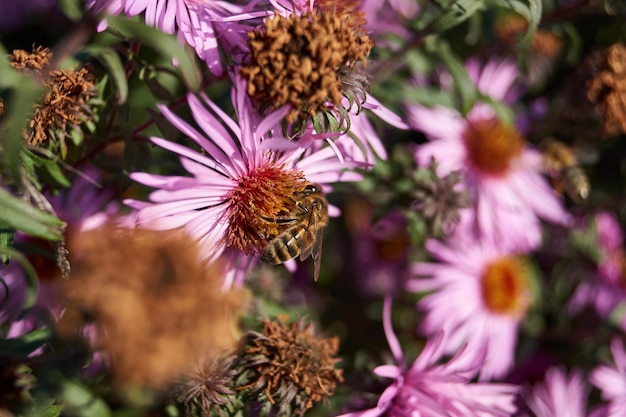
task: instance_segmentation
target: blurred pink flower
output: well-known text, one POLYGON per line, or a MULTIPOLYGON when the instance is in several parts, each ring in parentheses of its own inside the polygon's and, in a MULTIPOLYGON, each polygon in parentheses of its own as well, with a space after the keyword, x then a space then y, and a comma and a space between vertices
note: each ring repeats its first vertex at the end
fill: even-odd
MULTIPOLYGON (((490 239, 497 245, 504 245, 513 250, 532 250, 540 245, 542 238, 540 218, 559 224, 566 224, 569 218, 556 194, 542 176, 543 161, 540 153, 528 147, 522 135, 515 127, 500 120, 492 107, 484 103, 477 103, 465 117, 456 110, 443 107, 427 108, 412 104, 408 105, 409 123, 412 127, 425 133, 430 142, 417 147, 415 157, 420 166, 428 167, 433 157, 438 164, 437 172, 440 177, 457 170, 464 174, 464 186, 470 192, 473 203, 471 208, 464 211, 460 227, 475 234, 482 239, 490 239)), ((468 71, 479 91, 495 100, 509 100, 517 94, 513 88, 513 83, 517 77, 517 71, 513 63, 489 61, 480 71, 476 63, 472 61, 468 65, 468 71)))
MULTIPOLYGON (((266 239, 251 225, 260 218, 276 216, 282 200, 291 198, 286 193, 304 180, 322 185, 340 181, 354 181, 362 178, 361 174, 350 171, 360 163, 338 157, 336 150, 341 148, 344 140, 352 140, 343 136, 333 142, 335 146, 314 150, 309 146, 323 136, 305 133, 298 141, 289 141, 282 136, 279 122, 290 109, 284 106, 260 120, 246 93, 245 81, 238 77, 232 91, 232 99, 237 116, 237 121, 230 118, 203 93, 199 97, 188 94, 188 102, 195 120, 201 130, 197 130, 177 116, 165 106, 160 106, 161 112, 172 124, 203 149, 203 154, 186 146, 155 137, 151 139, 154 144, 179 155, 184 168, 192 177, 167 176, 145 173, 132 173, 131 178, 145 185, 159 189, 150 195, 151 203, 131 200, 125 202, 138 210, 136 221, 139 226, 160 230, 183 228, 200 242, 207 260, 215 259, 228 247, 240 254, 254 255, 259 253, 259 245, 266 239)), ((338 212, 331 207, 330 216, 338 212)), ((233 285, 233 281, 226 281, 225 286, 233 285)), ((241 261, 247 265, 251 261, 241 261)))
POLYGON ((568 375, 564 369, 558 368, 550 368, 545 375, 545 381, 534 385, 532 389, 524 395, 525 401, 535 417, 586 417, 586 405, 587 389, 580 371, 573 371, 568 375))
POLYGON ((413 272, 417 277, 407 282, 407 290, 414 292, 430 292, 418 302, 418 307, 427 313, 420 330, 431 337, 443 329, 447 336, 443 348, 445 352, 450 354, 466 343, 474 350, 474 355, 480 355, 483 350, 487 352, 486 360, 480 372, 481 380, 502 377, 509 371, 514 363, 514 354, 517 342, 519 324, 525 318, 531 299, 529 270, 523 258, 487 241, 479 242, 457 236, 447 244, 434 240, 426 241, 427 251, 440 263, 414 263, 413 272))
POLYGON ((611 341, 611 350, 613 357, 614 365, 601 365, 595 368, 591 373, 589 378, 591 383, 601 390, 602 394, 602 400, 610 402, 597 411, 607 417, 622 417, 626 415, 626 353, 623 342, 616 338, 611 341))
POLYGON ((360 10, 364 12, 368 19, 366 27, 370 33, 370 37, 376 38, 377 44, 386 46, 393 42, 384 36, 392 34, 404 39, 408 39, 411 33, 407 26, 407 22, 416 17, 420 9, 418 3, 414 0, 362 0, 360 10))
MULTIPOLYGON (((124 14, 129 18, 145 12, 145 21, 149 26, 153 26, 169 34, 176 33, 179 40, 188 44, 194 48, 198 56, 207 63, 209 68, 212 73, 219 76, 223 74, 224 66, 220 53, 220 47, 226 56, 245 51, 247 38, 246 33, 249 27, 238 22, 264 16, 266 12, 249 12, 250 6, 243 7, 226 1, 214 0, 203 1, 195 0, 87 0, 86 8, 96 13, 104 13, 112 15, 124 14)), ((106 22, 102 22, 100 29, 106 28, 106 22)))
MULTIPOLYGON (((569 311, 577 312, 587 305, 592 305, 601 317, 608 318, 622 304, 626 301, 626 288, 624 284, 624 266, 626 262, 626 254, 623 247, 623 233, 620 225, 612 213, 600 212, 594 218, 599 256, 596 273, 578 285, 569 303, 569 311)), ((626 331, 626 314, 621 313, 619 325, 626 331)))
POLYGON ((391 317, 391 303, 389 297, 385 301, 383 316, 383 323, 389 346, 396 361, 396 365, 383 365, 375 368, 374 373, 379 376, 394 379, 393 383, 382 393, 375 408, 358 412, 344 414, 339 417, 375 417, 379 416, 406 417, 420 416, 427 417, 509 417, 516 411, 514 401, 518 386, 508 384, 480 383, 470 383, 471 378, 478 372, 484 358, 485 350, 481 355, 468 357, 464 348, 460 350, 444 364, 438 364, 444 355, 445 331, 441 331, 429 339, 419 356, 407 370, 403 363, 403 353, 392 328, 391 317))

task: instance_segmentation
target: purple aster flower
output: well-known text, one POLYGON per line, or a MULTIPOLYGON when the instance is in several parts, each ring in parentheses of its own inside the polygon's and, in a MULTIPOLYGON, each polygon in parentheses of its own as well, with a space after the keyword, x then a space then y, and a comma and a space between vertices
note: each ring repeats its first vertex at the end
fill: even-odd
POLYGON ((474 355, 480 355, 484 349, 488 354, 479 376, 482 380, 504 376, 514 364, 514 353, 517 342, 519 324, 525 318, 531 299, 529 270, 523 257, 507 251, 500 245, 494 245, 489 241, 474 241, 468 236, 457 236, 447 244, 434 240, 427 241, 426 248, 439 263, 428 263, 422 262, 414 264, 414 273, 418 276, 407 283, 407 290, 415 292, 431 292, 419 301, 418 307, 427 314, 420 329, 427 335, 432 337, 443 328, 447 336, 443 348, 446 353, 454 353, 464 342, 474 349, 474 355))
MULTIPOLYGON (((599 256, 596 272, 578 286, 573 294, 568 306, 571 312, 577 312, 587 305, 592 305, 600 316, 604 318, 610 317, 620 305, 626 301, 626 289, 624 285, 624 265, 626 265, 626 254, 623 247, 623 233, 619 224, 613 214, 606 212, 600 212, 594 217, 597 237, 597 245, 599 256)), ((622 313, 620 317, 620 326, 626 330, 626 314, 622 313)))
MULTIPOLYGON (((455 110, 443 107, 427 108, 414 105, 408 105, 409 122, 415 129, 423 131, 431 141, 417 147, 415 157, 420 166, 429 166, 432 157, 438 162, 437 170, 438 176, 445 176, 456 170, 464 173, 464 186, 471 194, 473 205, 462 217, 462 227, 485 239, 491 239, 497 245, 504 245, 514 250, 530 250, 540 245, 542 237, 539 218, 561 224, 568 222, 568 216, 556 194, 542 176, 543 164, 541 154, 527 146, 522 135, 516 128, 501 121, 491 106, 479 102, 465 117, 455 110)), ((489 61, 479 73, 475 63, 468 64, 468 70, 480 92, 496 100, 508 100, 516 95, 512 84, 518 75, 512 63, 489 61)))
POLYGON ((416 17, 420 9, 418 3, 413 0, 362 0, 360 10, 364 12, 368 17, 368 21, 366 25, 371 37, 375 38, 378 44, 380 41, 385 47, 391 43, 389 39, 384 38, 385 35, 392 34, 407 40, 410 36, 410 31, 407 27, 407 22, 416 17))
POLYGON ((617 338, 611 342, 611 350, 614 361, 614 365, 601 365, 595 368, 590 375, 590 382, 601 390, 603 400, 609 402, 597 412, 606 417, 620 417, 626 415, 626 353, 623 343, 617 338))
MULTIPOLYGON (((214 0, 203 1, 195 0, 88 0, 86 7, 96 13, 105 13, 113 15, 124 14, 130 18, 145 12, 146 24, 153 26, 169 34, 177 34, 179 40, 188 44, 194 48, 198 56, 207 63, 211 72, 216 75, 223 75, 223 63, 220 54, 220 48, 227 55, 231 55, 244 51, 246 47, 246 35, 247 27, 238 22, 266 15, 262 12, 254 13, 249 12, 249 6, 243 7, 226 1, 214 0)), ((102 23, 100 29, 106 28, 106 22, 102 23)))
MULTIPOLYGON (((200 131, 185 122, 164 106, 159 109, 169 121, 205 152, 201 153, 186 146, 155 137, 151 139, 154 144, 179 155, 182 165, 192 177, 166 176, 144 173, 132 173, 131 178, 145 185, 159 189, 150 195, 151 204, 130 200, 126 202, 138 210, 136 219, 139 226, 160 230, 183 228, 203 245, 203 255, 207 260, 214 259, 227 249, 253 256, 261 253, 270 239, 278 234, 282 218, 289 217, 294 204, 295 193, 303 191, 307 184, 316 183, 328 190, 327 183, 359 180, 363 176, 348 170, 357 167, 358 163, 340 157, 345 136, 332 141, 334 146, 315 149, 309 146, 319 140, 319 135, 304 134, 296 143, 284 138, 278 125, 289 109, 286 105, 260 120, 246 93, 245 82, 238 77, 232 92, 232 99, 237 116, 237 121, 230 118, 204 94, 188 96, 188 103, 200 131)), ((331 208, 330 215, 338 213, 331 208)))
POLYGON ((558 368, 550 368, 545 375, 545 381, 534 385, 532 389, 524 395, 525 401, 535 417, 586 417, 586 405, 587 389, 580 371, 573 371, 568 375, 564 369, 558 368))
POLYGON ((404 365, 401 348, 392 328, 391 319, 391 303, 388 297, 385 301, 383 316, 383 324, 390 348, 396 361, 396 365, 385 365, 377 367, 373 372, 378 376, 391 378, 395 381, 383 392, 375 408, 363 411, 344 414, 339 417, 376 417, 380 416, 401 417, 421 416, 426 417, 507 417, 516 411, 514 400, 518 387, 514 385, 487 383, 471 383, 470 380, 477 372, 485 355, 468 357, 466 349, 461 349, 445 364, 438 364, 444 354, 445 331, 438 332, 436 336, 429 339, 419 356, 407 370, 404 365))

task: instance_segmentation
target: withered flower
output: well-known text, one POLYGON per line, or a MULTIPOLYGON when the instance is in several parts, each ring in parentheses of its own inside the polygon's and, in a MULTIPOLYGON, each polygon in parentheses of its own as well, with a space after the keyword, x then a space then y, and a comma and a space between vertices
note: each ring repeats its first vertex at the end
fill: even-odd
POLYGON ((620 43, 616 43, 607 49, 592 56, 587 64, 591 66, 592 77, 587 83, 587 96, 591 103, 601 109, 604 117, 603 129, 605 134, 611 136, 626 132, 626 46, 620 43))
MULTIPOLYGON (((531 86, 539 86, 544 84, 547 79, 553 72, 557 60, 563 50, 563 38, 548 30, 538 29, 533 36, 531 43, 531 52, 528 65, 528 81, 531 86)), ((496 36, 509 48, 521 39, 528 30, 528 21, 520 15, 512 14, 498 21, 494 30, 496 36)))
POLYGON ((428 169, 415 176, 417 187, 413 194, 415 199, 411 206, 411 208, 419 212, 423 218, 429 225, 432 231, 436 235, 440 235, 450 233, 459 222, 460 218, 459 209, 470 207, 470 199, 469 194, 465 191, 457 191, 458 186, 461 182, 463 178, 459 172, 454 172, 440 179, 436 173, 436 164, 434 159, 428 169))
POLYGON ((50 49, 42 46, 39 46, 34 48, 32 52, 28 52, 20 49, 14 50, 9 56, 10 63, 11 67, 20 70, 30 70, 36 72, 41 71, 44 67, 48 65, 52 55, 50 49))
MULTIPOLYGON (((50 71, 47 75, 44 96, 35 106, 33 114, 27 128, 23 134, 24 138, 29 145, 38 146, 52 145, 53 150, 59 150, 63 158, 67 153, 67 145, 65 139, 74 131, 79 131, 82 124, 89 122, 95 117, 89 101, 98 94, 94 75, 85 67, 76 70, 70 69, 50 71)), ((34 49, 32 53, 22 50, 14 50, 10 57, 12 67, 25 72, 41 73, 49 63, 52 54, 49 49, 40 46, 34 49)))
POLYGON ((172 395, 177 401, 182 402, 185 406, 186 415, 190 416, 195 415, 209 416, 216 415, 222 417, 228 416, 226 409, 235 399, 234 383, 235 371, 232 366, 235 357, 225 358, 213 357, 201 360, 194 371, 183 376, 176 381, 171 391, 172 395))
POLYGON ((342 110, 342 96, 359 106, 364 102, 369 88, 367 76, 357 64, 365 65, 373 44, 363 28, 365 21, 364 14, 358 10, 358 2, 332 2, 324 1, 317 4, 317 9, 300 14, 292 13, 288 18, 277 14, 266 19, 264 25, 249 33, 248 45, 250 50, 249 61, 241 68, 241 74, 248 82, 248 93, 262 109, 275 109, 289 103, 293 107, 286 117, 287 122, 303 121, 325 111, 342 110))
POLYGON ((34 113, 29 123, 29 129, 25 134, 26 141, 31 145, 46 144, 50 141, 59 146, 63 157, 67 152, 67 146, 65 142, 65 138, 71 130, 79 130, 81 125, 93 119, 93 111, 87 102, 97 95, 97 89, 94 83, 95 78, 85 67, 76 71, 72 69, 64 70, 55 70, 50 73, 50 80, 47 85, 46 91, 40 103, 36 104, 34 113))
POLYGON ((246 293, 239 291, 222 292, 221 265, 215 264, 206 265, 199 262, 200 256, 195 241, 183 234, 140 230, 123 230, 105 228, 84 233, 74 240, 70 253, 78 254, 71 278, 61 287, 69 305, 59 324, 60 335, 69 335, 86 320, 93 321, 97 330, 94 347, 104 352, 110 360, 113 377, 120 386, 135 385, 163 388, 180 375, 191 372, 196 364, 232 353, 237 349, 240 335, 237 323, 238 315, 246 303, 246 293))
POLYGON ((263 320, 263 333, 251 332, 248 337, 248 345, 243 358, 237 366, 245 385, 237 387, 237 390, 247 390, 261 401, 267 401, 274 406, 277 415, 302 414, 316 403, 332 395, 337 385, 343 381, 342 370, 334 367, 339 360, 335 357, 339 347, 339 341, 337 337, 325 339, 315 335, 313 325, 303 319, 288 324, 287 317, 279 316, 275 320, 263 320))

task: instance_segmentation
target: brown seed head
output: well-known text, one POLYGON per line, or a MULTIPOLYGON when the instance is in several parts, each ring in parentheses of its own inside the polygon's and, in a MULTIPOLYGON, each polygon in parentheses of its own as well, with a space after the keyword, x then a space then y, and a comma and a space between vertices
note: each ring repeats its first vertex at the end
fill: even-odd
POLYGON ((623 44, 617 43, 605 50, 591 57, 588 61, 593 63, 594 71, 592 78, 587 83, 587 96, 591 103, 602 110, 604 117, 604 133, 611 136, 626 132, 626 48, 623 44))
POLYGON ((10 64, 13 68, 21 70, 30 70, 38 72, 47 66, 52 56, 51 49, 40 46, 38 46, 30 53, 24 50, 14 50, 9 56, 10 64))
POLYGON ((306 324, 303 319, 289 324, 286 317, 279 317, 273 321, 263 320, 263 334, 252 333, 249 338, 249 346, 246 350, 243 367, 253 374, 252 383, 236 388, 240 390, 250 389, 254 392, 263 392, 269 402, 276 405, 281 409, 292 407, 297 414, 302 414, 316 403, 332 395, 337 385, 343 381, 342 370, 334 367, 339 360, 335 357, 339 347, 338 337, 323 339, 315 336, 312 324, 306 324))
POLYGON ((67 310, 59 325, 60 335, 70 335, 86 319, 94 322, 97 329, 95 348, 103 350, 111 362, 111 370, 117 384, 123 387, 129 384, 162 388, 180 375, 190 372, 202 360, 223 356, 237 349, 240 336, 237 324, 238 315, 246 303, 247 295, 240 291, 222 292, 222 271, 218 264, 205 265, 200 263, 199 251, 195 241, 179 232, 168 233, 139 230, 123 230, 104 228, 83 234, 73 242, 71 253, 78 254, 70 280, 63 282, 61 289, 67 301, 67 310))
POLYGON ((291 111, 285 119, 291 124, 299 118, 304 119, 314 116, 319 112, 340 106, 342 97, 345 92, 343 83, 339 73, 354 69, 358 63, 365 64, 373 44, 370 38, 353 27, 351 19, 345 14, 309 12, 300 15, 293 14, 287 18, 278 15, 268 18, 263 26, 248 34, 248 43, 251 55, 249 63, 242 67, 241 74, 248 82, 248 94, 253 97, 262 109, 275 109, 286 104, 293 106, 291 111))
POLYGON ((55 70, 50 73, 50 80, 47 85, 47 90, 40 103, 35 106, 35 110, 29 125, 29 130, 24 133, 26 141, 31 145, 46 144, 50 138, 55 137, 59 140, 59 146, 65 147, 64 137, 71 128, 78 128, 82 124, 92 119, 94 114, 87 104, 88 100, 97 95, 97 89, 94 84, 95 78, 86 68, 82 68, 77 71, 73 70, 55 70))
POLYGON ((470 206, 470 195, 465 191, 458 191, 458 184, 462 181, 463 177, 461 173, 457 172, 453 172, 441 178, 437 176, 435 163, 434 160, 428 170, 429 177, 417 180, 417 187, 413 194, 415 198, 410 207, 419 212, 429 226, 435 236, 442 236, 451 233, 460 221, 460 210, 470 206))
POLYGON ((232 402, 235 394, 234 387, 235 370, 232 366, 235 357, 228 358, 208 358, 201 361, 193 372, 185 375, 176 381, 171 391, 173 397, 184 404, 186 409, 186 415, 193 415, 212 416, 216 414, 221 417, 226 415, 224 406, 232 402))

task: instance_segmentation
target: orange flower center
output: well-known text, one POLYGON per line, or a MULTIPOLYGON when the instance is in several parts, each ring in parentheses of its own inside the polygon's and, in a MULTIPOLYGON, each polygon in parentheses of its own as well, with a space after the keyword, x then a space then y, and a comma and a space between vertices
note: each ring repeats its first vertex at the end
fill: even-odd
POLYGON ((521 134, 514 127, 504 124, 495 118, 481 120, 469 121, 463 136, 469 161, 475 169, 486 175, 499 176, 506 174, 510 167, 513 160, 520 156, 523 150, 524 144, 524 139, 521 134))
POLYGON ((520 318, 526 314, 530 302, 529 278, 527 265, 521 258, 510 256, 506 256, 490 263, 483 272, 481 284, 482 295, 485 306, 491 311, 498 314, 513 316, 520 318))
POLYGON ((239 178, 237 187, 230 191, 227 199, 229 207, 228 220, 227 246, 241 250, 249 254, 258 253, 264 249, 268 241, 279 233, 280 224, 275 220, 283 216, 288 216, 295 208, 294 193, 303 191, 305 186, 305 178, 302 172, 294 170, 287 170, 282 167, 268 164, 243 177, 239 178))

